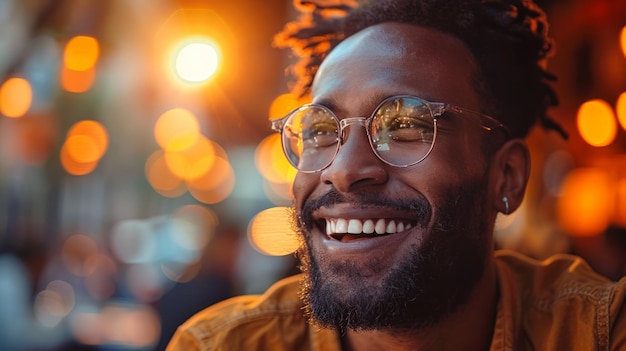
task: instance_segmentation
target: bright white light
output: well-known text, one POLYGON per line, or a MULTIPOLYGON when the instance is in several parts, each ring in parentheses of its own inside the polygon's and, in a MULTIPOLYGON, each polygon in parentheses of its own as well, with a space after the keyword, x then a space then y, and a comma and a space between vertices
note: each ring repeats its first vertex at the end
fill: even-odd
POLYGON ((219 57, 217 49, 211 43, 205 42, 193 42, 185 45, 177 52, 175 59, 175 70, 178 77, 187 82, 196 83, 204 82, 214 75, 217 70, 219 62, 219 57))

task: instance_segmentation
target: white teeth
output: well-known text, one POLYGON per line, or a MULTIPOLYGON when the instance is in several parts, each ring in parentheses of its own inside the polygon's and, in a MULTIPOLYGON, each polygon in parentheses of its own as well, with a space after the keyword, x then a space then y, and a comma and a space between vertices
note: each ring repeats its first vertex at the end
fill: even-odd
POLYGON ((385 220, 383 219, 379 219, 376 223, 375 228, 375 232, 378 234, 385 234, 386 232, 386 227, 385 220))
POLYGON ((368 218, 363 225, 363 233, 367 234, 371 234, 374 233, 375 229, 374 223, 373 220, 369 220, 368 218))
POLYGON ((387 225, 386 230, 387 233, 395 233, 396 231, 396 225, 395 221, 391 220, 387 225))
POLYGON ((413 226, 411 224, 393 220, 380 219, 376 220, 368 219, 364 221, 357 219, 345 219, 340 218, 336 219, 330 219, 326 220, 326 232, 328 235, 335 234, 371 234, 375 233, 380 235, 385 234, 391 234, 404 231, 409 229, 413 226))
POLYGON ((362 233, 363 229, 363 225, 360 220, 355 219, 351 219, 350 221, 349 219, 348 225, 347 232, 351 234, 358 234, 362 233))
POLYGON ((335 225, 334 232, 337 233, 347 233, 348 227, 348 221, 344 219, 337 219, 335 225))

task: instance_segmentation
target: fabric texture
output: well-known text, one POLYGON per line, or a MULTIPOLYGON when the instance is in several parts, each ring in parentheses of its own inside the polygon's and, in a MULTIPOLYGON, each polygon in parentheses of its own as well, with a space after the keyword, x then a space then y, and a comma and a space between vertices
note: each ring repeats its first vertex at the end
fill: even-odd
MULTIPOLYGON (((495 251, 498 277, 499 297, 495 326, 490 351, 521 350, 566 350, 570 351, 609 350, 626 350, 626 278, 613 282, 597 274, 580 258, 569 255, 557 255, 544 261, 536 261, 510 251, 495 251)), ((308 323, 299 296, 301 274, 281 280, 273 285, 265 294, 235 297, 210 307, 198 313, 179 328, 169 344, 167 351, 209 350, 222 351, 258 350, 287 351, 341 351, 339 335, 335 330, 320 329, 308 323)))

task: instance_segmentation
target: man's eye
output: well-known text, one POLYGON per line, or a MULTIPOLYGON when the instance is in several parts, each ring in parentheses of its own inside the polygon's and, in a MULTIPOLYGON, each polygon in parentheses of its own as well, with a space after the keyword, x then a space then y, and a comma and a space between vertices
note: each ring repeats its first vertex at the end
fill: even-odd
POLYGON ((433 128, 433 122, 421 118, 409 116, 396 116, 395 118, 389 119, 386 128, 389 136, 392 140, 400 142, 419 142, 432 140, 433 128))
POLYGON ((302 138, 303 142, 305 148, 310 147, 318 148, 330 146, 335 145, 338 139, 337 127, 333 124, 324 123, 326 124, 317 124, 309 127, 303 130, 302 134, 302 138))

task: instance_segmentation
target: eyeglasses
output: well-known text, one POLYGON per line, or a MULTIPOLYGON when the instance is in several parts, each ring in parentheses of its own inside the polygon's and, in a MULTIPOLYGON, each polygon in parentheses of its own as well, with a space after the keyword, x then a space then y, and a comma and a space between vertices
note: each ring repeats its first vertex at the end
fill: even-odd
POLYGON ((295 109, 283 118, 271 121, 272 130, 281 133, 283 150, 289 162, 301 172, 310 173, 320 171, 328 167, 333 161, 344 141, 344 129, 351 125, 362 125, 366 130, 371 148, 379 159, 385 163, 397 167, 408 167, 423 161, 432 151, 437 135, 437 123, 447 110, 478 121, 484 130, 489 131, 502 128, 507 135, 511 135, 502 123, 489 116, 446 103, 430 102, 414 96, 402 95, 387 98, 380 103, 370 117, 355 117, 340 119, 327 107, 319 104, 308 104, 295 109))

